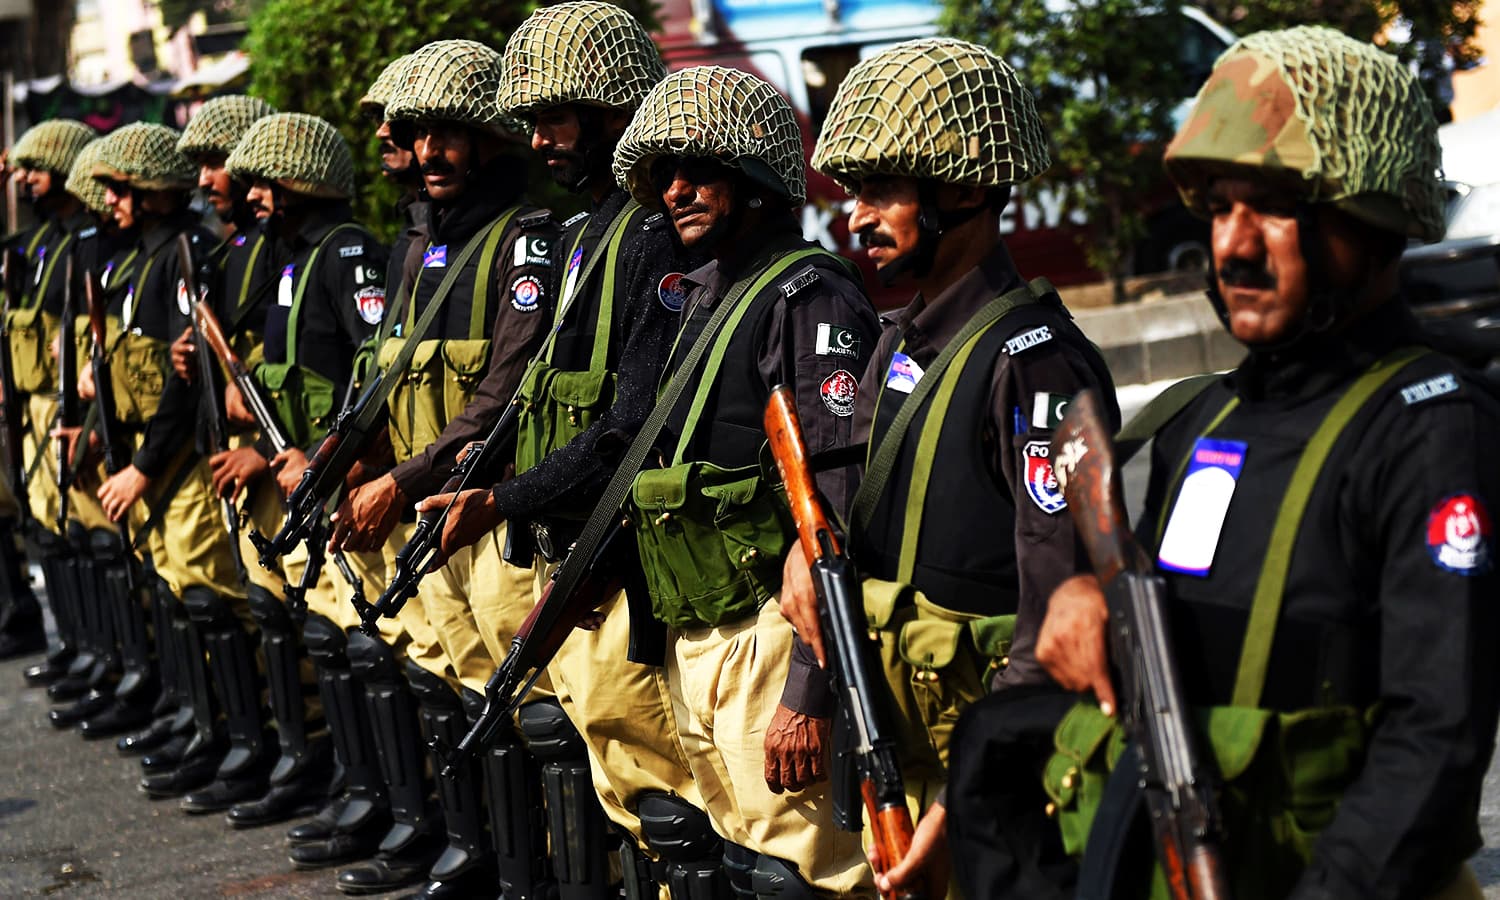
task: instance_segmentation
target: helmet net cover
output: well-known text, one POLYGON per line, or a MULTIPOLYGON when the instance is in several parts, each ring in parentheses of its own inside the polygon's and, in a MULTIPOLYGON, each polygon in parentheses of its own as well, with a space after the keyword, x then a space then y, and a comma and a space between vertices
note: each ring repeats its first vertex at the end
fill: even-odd
POLYGON ((636 110, 650 89, 664 78, 667 73, 659 52, 640 22, 618 6, 594 0, 581 0, 538 9, 510 37, 504 51, 504 75, 498 103, 513 115, 525 115, 545 107, 575 102, 625 110, 636 110))
POLYGON ((379 118, 383 120, 385 116, 385 109, 396 86, 401 80, 403 67, 411 59, 411 54, 406 54, 395 59, 385 66, 359 102, 359 109, 362 114, 379 118))
POLYGON ((320 198, 345 199, 352 197, 354 190, 353 162, 348 146, 335 127, 321 118, 301 113, 281 113, 257 120, 237 145, 226 164, 232 175, 248 182, 263 178, 277 183, 294 192, 320 198))
POLYGON ((920 178, 958 184, 991 187, 1024 183, 1050 166, 1046 137, 1031 94, 1007 63, 982 46, 944 37, 903 42, 857 64, 841 84, 822 127, 811 165, 850 188, 867 177, 879 175, 920 178))
POLYGON ((106 138, 99 138, 90 142, 78 153, 77 158, 65 181, 65 189, 76 197, 91 211, 101 216, 110 215, 111 208, 106 199, 106 191, 103 185, 91 175, 96 163, 100 161, 106 142, 106 138))
POLYGON ((466 40, 445 40, 427 44, 409 56, 399 71, 385 107, 385 118, 390 121, 425 119, 459 123, 485 129, 506 137, 530 133, 528 127, 506 114, 497 100, 501 85, 501 54, 483 43, 466 40))
POLYGON ((1388 52, 1325 27, 1304 27, 1256 33, 1240 40, 1222 55, 1194 103, 1192 111, 1167 150, 1164 165, 1191 211, 1206 217, 1208 187, 1214 177, 1250 171, 1286 180, 1313 202, 1329 203, 1378 228, 1427 240, 1441 239, 1443 201, 1439 178, 1441 158, 1436 121, 1415 75, 1388 52))
POLYGON ((83 148, 98 137, 94 130, 80 122, 68 119, 54 119, 37 124, 23 133, 13 146, 10 157, 15 164, 24 168, 48 171, 64 175, 69 174, 83 148))
POLYGON ((800 131, 790 104, 775 88, 758 77, 739 70, 715 66, 699 66, 676 71, 657 84, 647 96, 616 146, 613 169, 617 182, 645 206, 659 208, 662 200, 651 185, 650 170, 657 157, 713 157, 735 167, 781 194, 794 206, 805 202, 805 168, 800 131))
POLYGON ((132 123, 113 132, 105 138, 105 144, 92 170, 93 177, 120 181, 141 190, 187 190, 196 186, 198 170, 191 160, 177 150, 178 132, 163 125, 147 123, 132 123))
POLYGON ((259 119, 275 113, 275 109, 263 100, 245 95, 229 95, 212 99, 203 104, 186 125, 177 144, 178 151, 189 156, 218 153, 227 156, 251 125, 259 119))

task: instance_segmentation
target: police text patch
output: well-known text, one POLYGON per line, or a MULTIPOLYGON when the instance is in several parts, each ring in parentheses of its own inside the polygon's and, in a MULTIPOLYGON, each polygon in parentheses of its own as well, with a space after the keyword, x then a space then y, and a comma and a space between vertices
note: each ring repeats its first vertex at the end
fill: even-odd
POLYGON ((1403 387, 1400 392, 1403 401, 1408 406, 1458 391, 1460 386, 1453 372, 1443 374, 1403 387))
POLYGON ((817 355, 855 358, 859 356, 861 345, 860 335, 851 329, 829 323, 819 323, 817 328, 816 347, 815 351, 817 355))
POLYGON ((339 248, 339 254, 340 258, 352 258, 364 256, 364 245, 356 245, 354 246, 347 246, 339 248))
POLYGON ((800 292, 818 282, 821 277, 814 266, 809 265, 781 285, 780 289, 785 299, 791 299, 800 292))
POLYGON ((1006 341, 1006 352, 1013 355, 1051 340, 1053 336, 1049 326, 1041 326, 1016 336, 1006 341))

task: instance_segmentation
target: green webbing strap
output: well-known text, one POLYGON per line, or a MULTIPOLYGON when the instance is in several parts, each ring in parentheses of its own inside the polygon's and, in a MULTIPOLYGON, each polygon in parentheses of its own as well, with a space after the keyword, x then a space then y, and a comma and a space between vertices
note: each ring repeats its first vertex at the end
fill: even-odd
POLYGON ((255 266, 259 256, 266 242, 265 234, 261 233, 257 236, 256 241, 246 265, 237 297, 238 305, 236 309, 237 312, 244 310, 250 305, 245 302, 255 271, 255 266))
MULTIPOLYGON (((865 477, 857 491, 852 505, 850 523, 853 528, 862 529, 867 525, 894 469, 905 433, 926 399, 936 388, 955 357, 967 347, 973 338, 1019 306, 1035 303, 1041 296, 1054 290, 1046 279, 1038 278, 993 300, 972 317, 932 363, 898 412, 890 428, 882 438, 878 449, 871 441, 872 457, 868 463, 865 477)), ((877 412, 879 399, 886 392, 883 384, 877 399, 877 412)))
POLYGON ((601 305, 594 336, 590 367, 590 372, 601 372, 606 369, 613 321, 613 302, 616 289, 619 264, 619 256, 628 228, 621 227, 608 240, 603 280, 601 305))
MULTIPOLYGON (((681 464, 686 449, 706 408, 708 397, 717 386, 717 374, 736 330, 754 302, 739 303, 719 329, 680 434, 674 454, 674 465, 681 464)), ((760 274, 746 294, 752 299, 795 264, 811 257, 831 254, 819 246, 794 251, 777 259, 760 274)), ((721 309, 715 311, 715 318, 719 317, 721 309)))
POLYGON ((1258 707, 1262 696, 1271 650, 1295 543, 1310 498, 1324 465, 1339 437, 1371 397, 1405 367, 1428 353, 1425 348, 1407 347, 1392 352, 1378 361, 1346 390, 1311 437, 1298 462, 1279 509, 1257 583, 1241 653, 1231 704, 1242 707, 1258 707))
POLYGON ((57 252, 49 255, 43 263, 43 274, 37 289, 33 294, 34 303, 30 306, 36 306, 43 302, 52 277, 59 262, 63 257, 74 237, 73 233, 67 233, 57 247, 57 252))
MULTIPOLYGON (((517 208, 512 208, 492 226, 482 248, 476 274, 471 303, 468 339, 473 340, 488 338, 485 327, 486 313, 490 303, 493 285, 492 279, 483 276, 493 270, 494 259, 509 220, 517 208)), ((526 240, 524 232, 517 237, 521 242, 526 240)))
POLYGON ((334 227, 318 242, 303 265, 301 274, 297 281, 290 312, 288 314, 285 363, 289 365, 295 365, 297 361, 297 339, 301 305, 309 279, 315 270, 315 265, 321 251, 333 237, 344 231, 359 230, 359 226, 352 222, 345 222, 334 227))
POLYGON ((1210 373, 1190 377, 1172 384, 1154 398, 1120 429, 1114 439, 1115 455, 1118 465, 1122 466, 1127 462, 1169 422, 1222 376, 1210 373))
MULTIPOLYGON (((486 337, 483 326, 486 307, 485 296, 486 273, 493 264, 494 253, 510 221, 520 207, 514 206, 502 212, 483 229, 473 235, 445 274, 429 304, 429 308, 445 302, 459 275, 476 250, 482 250, 480 266, 476 269, 475 286, 471 305, 468 338, 473 339, 486 337)), ((400 313, 408 330, 404 336, 410 338, 413 332, 426 333, 427 329, 414 326, 417 315, 413 299, 422 276, 426 271, 426 267, 419 269, 400 313)), ((428 250, 433 247, 429 239, 428 250)))
POLYGON ((130 331, 140 304, 137 294, 144 289, 153 265, 161 254, 167 251, 172 244, 168 244, 155 253, 148 256, 142 264, 139 274, 126 289, 131 301, 129 310, 122 310, 122 317, 121 340, 130 331))
MULTIPOLYGON (((1238 396, 1232 396, 1224 404, 1199 435, 1200 439, 1206 437, 1218 427, 1239 404, 1238 396)), ((1191 446, 1179 462, 1169 483, 1171 487, 1165 496, 1170 499, 1176 495, 1192 457, 1193 449, 1191 446)), ((1155 544, 1159 548, 1163 537, 1170 505, 1164 503, 1158 518, 1155 544)))
MULTIPOLYGON (((574 299, 580 294, 598 266, 607 256, 617 255, 619 247, 623 242, 627 223, 642 207, 632 199, 626 203, 613 219, 581 270, 578 277, 574 282, 572 291, 562 298, 555 318, 556 330, 560 330, 566 312, 572 308, 574 299)), ((615 272, 612 258, 610 267, 606 272, 603 301, 609 307, 612 320, 612 298, 615 272)), ((599 341, 596 334, 593 359, 599 360, 601 344, 607 359, 607 341, 599 341)), ((569 259, 582 242, 583 230, 581 229, 569 253, 569 259)), ((603 363, 595 362, 590 371, 602 370, 603 363)), ((546 355, 547 364, 551 363, 551 346, 546 355)), ((566 290, 566 271, 562 283, 566 290)))

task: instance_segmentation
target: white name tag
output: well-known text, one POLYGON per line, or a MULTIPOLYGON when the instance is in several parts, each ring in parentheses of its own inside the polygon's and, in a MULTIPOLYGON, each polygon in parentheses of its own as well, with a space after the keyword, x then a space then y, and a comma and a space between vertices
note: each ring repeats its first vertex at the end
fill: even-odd
POLYGON ((1243 442, 1200 438, 1195 445, 1182 485, 1164 533, 1157 560, 1162 568, 1199 577, 1208 577, 1233 493, 1244 464, 1247 445, 1243 442))

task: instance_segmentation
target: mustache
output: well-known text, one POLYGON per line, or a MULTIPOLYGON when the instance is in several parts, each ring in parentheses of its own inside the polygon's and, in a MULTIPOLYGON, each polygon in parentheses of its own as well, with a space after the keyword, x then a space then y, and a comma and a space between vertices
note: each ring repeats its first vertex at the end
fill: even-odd
POLYGON ((554 148, 547 148, 541 152, 542 157, 547 161, 559 160, 581 165, 585 161, 582 155, 571 151, 554 148))
POLYGON ((858 240, 863 248, 877 247, 896 248, 896 241, 889 236, 879 232, 874 225, 870 225, 858 231, 858 240))
POLYGON ((1278 280, 1263 264, 1241 259, 1229 259, 1216 269, 1216 276, 1225 287, 1241 287, 1257 289, 1275 289, 1278 280))
POLYGON ((421 174, 425 176, 430 175, 454 175, 458 174, 456 168, 445 161, 438 160, 434 160, 427 163, 422 164, 420 168, 421 174))

